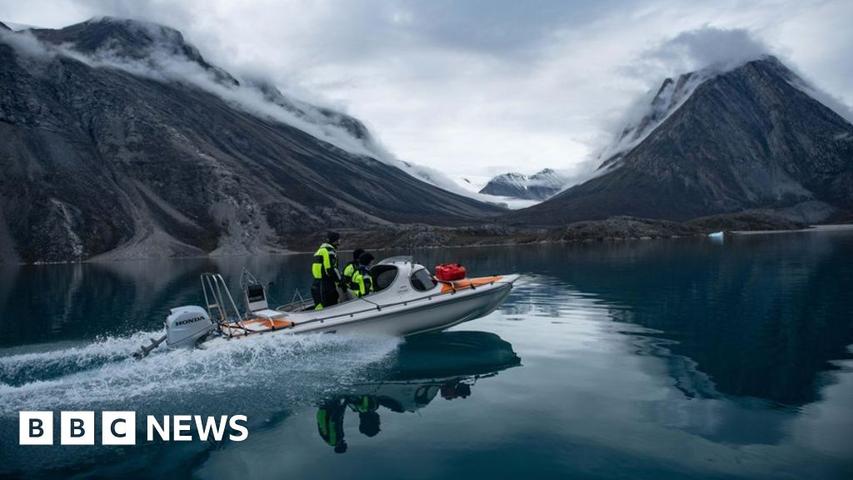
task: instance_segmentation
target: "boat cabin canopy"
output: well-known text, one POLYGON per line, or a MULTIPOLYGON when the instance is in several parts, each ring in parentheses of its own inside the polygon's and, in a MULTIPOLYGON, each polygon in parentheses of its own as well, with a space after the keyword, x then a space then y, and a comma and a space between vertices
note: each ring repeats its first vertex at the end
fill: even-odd
POLYGON ((411 256, 399 256, 397 257, 391 257, 383 260, 371 268, 371 273, 374 283, 374 291, 379 292, 395 284, 408 286, 417 291, 427 291, 432 289, 437 285, 429 271, 422 265, 414 263, 411 256))

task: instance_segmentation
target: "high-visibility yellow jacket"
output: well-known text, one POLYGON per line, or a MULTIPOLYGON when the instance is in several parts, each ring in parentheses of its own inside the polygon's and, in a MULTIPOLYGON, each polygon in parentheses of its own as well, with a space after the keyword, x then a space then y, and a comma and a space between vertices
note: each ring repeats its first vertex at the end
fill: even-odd
POLYGON ((356 261, 349 261, 345 266, 342 273, 343 279, 343 284, 348 288, 353 291, 357 289, 353 282, 353 276, 357 269, 357 265, 356 261))
POLYGON ((337 283, 340 283, 340 274, 338 270, 338 262, 335 248, 331 245, 327 243, 323 243, 319 248, 314 255, 314 260, 312 264, 312 275, 315 280, 331 279, 337 283))
POLYGON ((368 269, 365 267, 360 267, 353 273, 352 282, 354 286, 353 291, 355 295, 360 297, 372 292, 374 288, 373 281, 368 269))
POLYGON ((316 416, 319 434, 328 445, 335 446, 343 440, 344 433, 343 430, 343 418, 345 411, 345 406, 334 404, 336 405, 324 405, 318 409, 316 416))
POLYGON ((356 412, 361 413, 376 411, 380 406, 376 397, 368 395, 363 395, 355 399, 348 400, 348 404, 350 408, 356 412))

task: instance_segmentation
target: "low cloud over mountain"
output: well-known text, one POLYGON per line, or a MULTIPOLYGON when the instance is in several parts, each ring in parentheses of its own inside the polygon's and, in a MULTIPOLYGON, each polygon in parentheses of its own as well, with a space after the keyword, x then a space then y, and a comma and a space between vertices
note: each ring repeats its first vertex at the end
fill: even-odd
POLYGON ((0 146, 0 255, 5 260, 47 261, 89 258, 98 255, 124 258, 180 255, 223 254, 286 250, 289 236, 317 233, 327 228, 376 226, 415 222, 446 224, 477 221, 498 213, 500 209, 440 189, 405 172, 374 142, 369 131, 354 117, 293 99, 274 88, 240 80, 210 63, 175 30, 146 22, 101 18, 57 30, 0 31, 0 135, 4 140, 0 146))

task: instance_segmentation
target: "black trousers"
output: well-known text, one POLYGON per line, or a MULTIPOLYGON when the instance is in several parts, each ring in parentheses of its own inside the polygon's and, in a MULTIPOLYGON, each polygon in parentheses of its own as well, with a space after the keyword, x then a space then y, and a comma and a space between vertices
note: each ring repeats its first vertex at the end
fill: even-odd
POLYGON ((315 305, 322 305, 324 308, 338 303, 339 295, 335 283, 332 279, 315 279, 312 285, 311 290, 312 297, 315 305))

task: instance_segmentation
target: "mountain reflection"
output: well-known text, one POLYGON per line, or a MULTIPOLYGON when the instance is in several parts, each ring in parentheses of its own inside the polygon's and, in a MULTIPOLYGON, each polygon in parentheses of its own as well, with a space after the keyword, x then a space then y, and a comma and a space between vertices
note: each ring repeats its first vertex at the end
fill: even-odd
POLYGON ((180 305, 202 303, 199 274, 209 271, 221 272, 236 289, 241 271, 246 265, 261 281, 273 283, 271 301, 285 303, 296 288, 306 292, 311 277, 297 273, 307 271, 310 259, 302 256, 268 257, 130 261, 78 264, 40 265, 16 267, 0 267, 0 347, 49 341, 86 339, 160 328, 170 308, 180 305))
MULTIPOLYGON (((688 396, 714 396, 719 393, 744 397, 754 397, 783 405, 799 406, 817 400, 821 372, 837 368, 830 361, 853 357, 846 347, 853 342, 853 296, 848 292, 853 279, 846 264, 853 255, 853 244, 814 234, 794 240, 771 236, 735 239, 736 244, 716 245, 711 243, 659 242, 624 244, 595 250, 571 248, 541 256, 533 255, 515 259, 521 267, 536 273, 530 284, 520 288, 501 310, 509 318, 520 315, 564 316, 566 308, 580 297, 592 297, 611 320, 643 326, 647 332, 629 332, 633 336, 648 336, 656 346, 664 346, 668 353, 670 370, 675 383, 688 396)), ((653 353, 646 342, 641 348, 653 353)))

